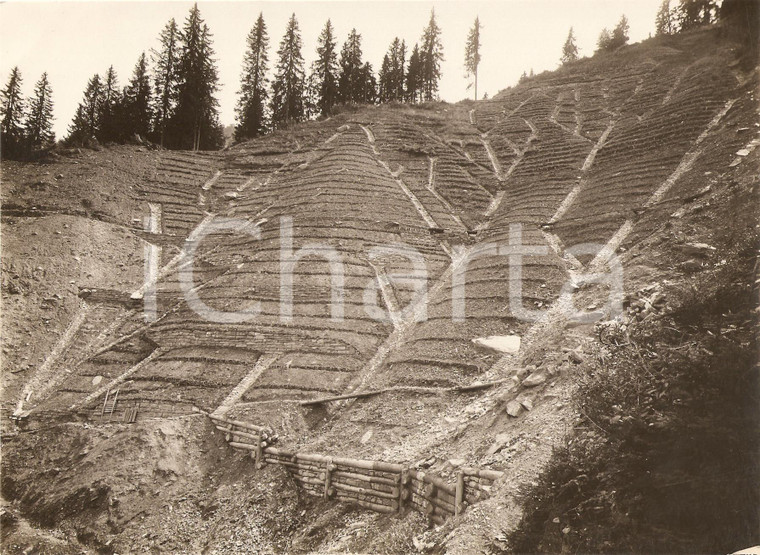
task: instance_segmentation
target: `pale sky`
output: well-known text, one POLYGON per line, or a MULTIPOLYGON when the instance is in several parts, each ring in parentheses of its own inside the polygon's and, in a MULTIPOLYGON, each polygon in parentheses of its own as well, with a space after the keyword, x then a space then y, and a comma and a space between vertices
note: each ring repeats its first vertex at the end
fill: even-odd
MULTIPOLYGON (((654 19, 661 0, 537 0, 453 1, 296 1, 292 2, 198 1, 201 14, 212 31, 221 87, 218 95, 223 125, 234 123, 234 111, 247 35, 259 12, 263 12, 270 38, 270 66, 274 65, 276 51, 290 13, 295 13, 302 32, 303 52, 308 68, 315 55, 317 38, 328 17, 332 20, 340 47, 353 26, 361 34, 364 57, 377 72, 386 51, 395 36, 404 39, 410 47, 419 40, 433 7, 442 33, 445 60, 442 66, 440 97, 452 103, 473 95, 463 74, 464 41, 477 15, 482 23, 482 59, 479 72, 479 95, 486 91, 490 96, 515 83, 523 71, 556 69, 569 28, 573 26, 581 56, 592 55, 601 28, 613 28, 623 13, 630 19, 630 42, 640 42, 654 32, 654 19)), ((121 86, 125 85, 141 52, 156 47, 158 34, 172 16, 181 25, 193 3, 187 1, 139 2, 123 1, 53 2, 10 1, 0 3, 0 77, 4 88, 12 67, 18 65, 24 80, 23 93, 28 97, 43 71, 47 71, 54 92, 56 138, 63 138, 88 80, 95 72, 102 74, 113 64, 121 86)))

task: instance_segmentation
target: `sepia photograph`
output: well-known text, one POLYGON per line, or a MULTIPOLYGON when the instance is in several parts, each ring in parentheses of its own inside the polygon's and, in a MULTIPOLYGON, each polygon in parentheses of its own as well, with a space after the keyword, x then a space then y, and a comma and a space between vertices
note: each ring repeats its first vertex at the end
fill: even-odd
POLYGON ((0 10, 0 552, 8 555, 151 554, 322 554, 760 554, 760 0, 135 0, 1 1, 0 10))

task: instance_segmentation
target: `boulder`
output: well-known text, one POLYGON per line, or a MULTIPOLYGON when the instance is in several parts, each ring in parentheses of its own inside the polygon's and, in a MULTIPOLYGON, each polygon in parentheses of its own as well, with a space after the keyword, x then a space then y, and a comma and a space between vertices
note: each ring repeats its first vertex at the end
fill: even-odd
POLYGON ((472 340, 475 345, 482 348, 505 354, 515 354, 519 351, 521 342, 521 337, 517 335, 505 335, 501 336, 492 336, 477 338, 472 340))

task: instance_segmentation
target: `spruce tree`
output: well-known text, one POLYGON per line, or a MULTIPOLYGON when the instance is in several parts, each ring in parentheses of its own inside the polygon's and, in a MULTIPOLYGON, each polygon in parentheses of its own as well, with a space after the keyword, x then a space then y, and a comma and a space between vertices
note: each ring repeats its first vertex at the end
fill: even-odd
POLYGON ((151 88, 147 65, 146 54, 142 53, 134 68, 132 76, 123 93, 122 106, 119 119, 122 126, 121 135, 123 139, 131 139, 135 134, 145 139, 151 131, 151 88))
POLYGON ((384 96, 386 96, 385 101, 390 100, 403 101, 405 97, 404 83, 405 75, 406 53, 406 47, 405 42, 396 37, 391 44, 386 55, 388 59, 387 67, 384 73, 381 69, 382 78, 378 75, 379 86, 385 89, 384 96), (384 80, 385 83, 379 82, 384 80))
POLYGON ((52 89, 49 83, 47 73, 43 73, 39 81, 35 84, 34 97, 30 100, 25 131, 29 150, 36 150, 47 147, 53 144, 55 139, 55 135, 52 128, 53 116, 53 112, 52 89))
POLYGON ((305 79, 304 61, 301 53, 302 41, 298 24, 294 13, 292 14, 278 50, 278 61, 275 68, 275 77, 272 88, 271 110, 272 114, 272 126, 276 128, 284 126, 291 122, 303 121, 306 116, 304 103, 305 79))
POLYGON ((117 76, 113 66, 110 66, 107 71, 105 79, 98 109, 98 131, 96 137, 101 143, 110 142, 116 142, 122 140, 120 128, 119 115, 121 100, 117 76))
POLYGON ((18 67, 13 67, 7 86, 0 93, 2 104, 0 111, 1 120, 0 125, 0 136, 2 140, 0 147, 2 158, 15 158, 20 156, 24 137, 24 131, 22 120, 24 113, 24 103, 21 92, 22 78, 18 67))
POLYGON ((673 21, 670 6, 670 0, 663 0, 656 16, 656 36, 667 35, 673 34, 674 31, 673 26, 673 21))
POLYGON ((239 141, 261 135, 267 131, 266 103, 268 96, 267 86, 268 54, 269 40, 262 12, 247 37, 248 49, 245 56, 238 103, 236 109, 238 124, 235 128, 235 140, 239 141))
POLYGON ((621 47, 627 43, 629 39, 628 33, 629 31, 629 24, 626 16, 622 15, 618 23, 612 32, 612 40, 610 45, 610 49, 616 49, 621 47))
POLYGON ((154 86, 155 94, 154 98, 155 104, 153 110, 154 120, 153 127, 157 135, 156 140, 164 147, 167 126, 176 105, 176 100, 178 80, 179 42, 179 32, 176 22, 172 17, 159 36, 160 50, 151 50, 154 67, 154 86))
POLYGON ((338 101, 338 91, 339 69, 333 28, 330 20, 328 19, 318 39, 317 58, 313 63, 311 72, 315 96, 315 107, 321 115, 326 116, 330 115, 334 106, 338 101))
POLYGON ((420 54, 422 85, 422 89, 424 100, 428 101, 436 99, 438 90, 438 83, 441 76, 440 65, 444 59, 443 52, 443 46, 441 40, 441 30, 436 21, 433 8, 429 22, 423 33, 421 41, 420 54))
POLYGON ((359 97, 361 103, 374 104, 377 100, 377 83, 372 66, 369 62, 365 62, 360 71, 361 77, 361 81, 359 97))
POLYGON ((64 140, 69 144, 87 145, 93 139, 100 135, 100 127, 99 129, 103 90, 103 85, 99 75, 95 74, 88 82, 82 100, 78 106, 73 121, 69 128, 67 138, 64 140))
POLYGON ((422 91, 422 64, 420 52, 418 44, 415 44, 410 57, 405 82, 405 95, 408 102, 414 103, 421 99, 422 91))
MULTIPOLYGON (((396 58, 391 60, 394 76, 393 83, 395 86, 395 90, 394 99, 398 101, 403 101, 405 94, 404 84, 406 68, 406 58, 407 48, 404 40, 401 40, 396 49, 395 48, 396 58)), ((399 40, 395 39, 394 44, 399 40)))
POLYGON ((178 69, 177 104, 170 122, 171 140, 170 145, 176 148, 198 150, 219 149, 223 143, 223 132, 218 120, 218 102, 214 95, 218 88, 218 76, 212 43, 212 37, 208 27, 203 21, 198 7, 195 3, 190 11, 180 34, 180 55, 178 69))
POLYGON ((378 76, 378 81, 379 87, 378 94, 380 102, 387 102, 391 100, 395 91, 394 87, 391 83, 392 75, 390 59, 388 54, 385 53, 378 76))
POLYGON ((465 69, 468 76, 474 76, 474 95, 476 101, 478 98, 477 90, 478 68, 481 58, 480 51, 480 33, 481 25, 477 16, 476 18, 473 27, 470 31, 467 39, 465 53, 465 69))
POLYGON ((339 96, 342 103, 346 104, 363 102, 364 75, 363 68, 361 42, 361 36, 354 27, 350 33, 342 48, 341 52, 340 61, 341 71, 339 79, 339 96))
POLYGON ((561 59, 561 63, 564 64, 578 60, 578 49, 576 44, 572 26, 563 47, 561 59))
POLYGON ((603 28, 598 38, 597 43, 597 52, 603 52, 613 49, 611 48, 612 42, 612 35, 607 28, 603 28))

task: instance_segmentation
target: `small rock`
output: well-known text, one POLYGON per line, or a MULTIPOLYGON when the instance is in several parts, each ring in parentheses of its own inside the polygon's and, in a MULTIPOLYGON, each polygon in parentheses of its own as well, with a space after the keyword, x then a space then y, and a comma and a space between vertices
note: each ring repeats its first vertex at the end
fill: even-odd
POLYGON ((736 155, 744 157, 749 155, 750 154, 750 150, 746 148, 743 148, 736 152, 736 155))
POLYGON ((532 410, 533 406, 532 400, 528 399, 523 399, 525 400, 521 400, 520 404, 528 411, 532 410))
POLYGON ((558 524, 560 523, 560 519, 557 517, 555 517, 552 521, 553 523, 558 524))
POLYGON ((506 411, 509 416, 516 417, 522 412, 522 405, 518 402, 513 400, 508 403, 507 402, 506 411))
POLYGON ((373 430, 369 430, 365 433, 364 433, 360 440, 361 444, 365 444, 368 443, 371 438, 373 434, 373 430))
POLYGON ((582 355, 582 354, 577 351, 573 350, 568 353, 568 360, 569 360, 575 364, 579 364, 583 363, 584 359, 582 355))
POLYGON ((477 346, 502 353, 509 354, 514 354, 519 351, 521 342, 521 337, 517 335, 506 335, 502 336, 492 336, 473 339, 473 343, 477 346))
POLYGON ((690 272, 697 272, 703 269, 702 264, 694 259, 689 259, 681 264, 681 268, 685 271, 690 272))
POLYGON ((546 375, 542 372, 538 371, 533 373, 524 380, 523 379, 522 385, 526 387, 533 387, 541 384, 547 381, 546 375))
POLYGON ((567 535, 571 530, 571 528, 570 527, 566 527, 562 529, 562 533, 565 535, 567 535))
POLYGON ((710 245, 703 243, 688 243, 680 247, 681 251, 688 255, 697 256, 705 256, 712 252, 716 250, 715 248, 710 245))
POLYGON ((448 459, 448 464, 455 468, 458 467, 462 466, 466 463, 464 459, 448 459))

